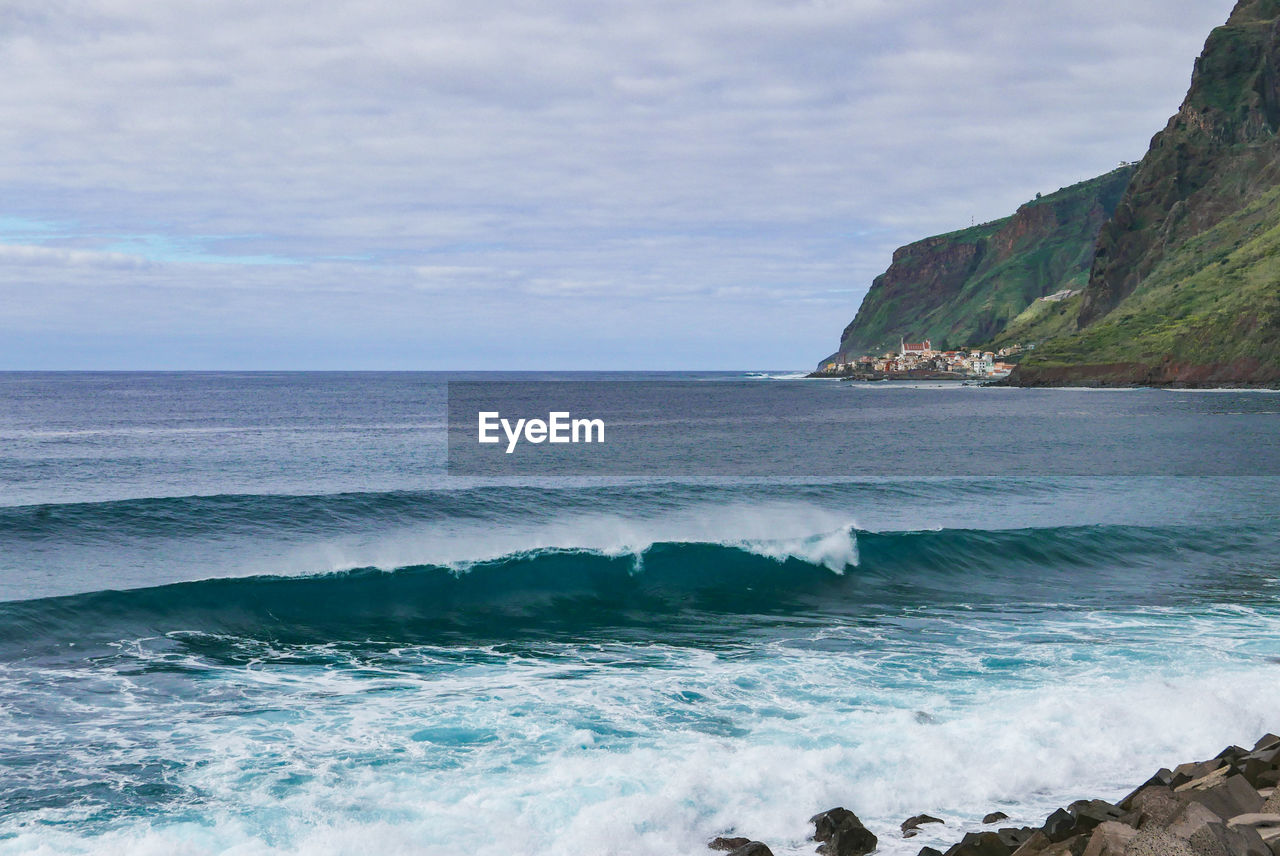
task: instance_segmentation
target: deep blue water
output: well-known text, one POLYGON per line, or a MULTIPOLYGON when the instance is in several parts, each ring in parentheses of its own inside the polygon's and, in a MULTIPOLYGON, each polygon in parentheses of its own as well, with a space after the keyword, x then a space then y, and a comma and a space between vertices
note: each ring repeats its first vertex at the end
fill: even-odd
POLYGON ((839 803, 855 809, 893 854, 947 841, 995 807, 1027 822, 1076 797, 1117 795, 1155 769, 1280 729, 1279 396, 1270 393, 873 387, 728 374, 634 375, 624 379, 711 383, 727 430, 750 419, 751 441, 786 451, 778 461, 830 458, 830 435, 795 430, 798 417, 843 424, 857 449, 914 436, 911 474, 850 477, 797 464, 738 479, 671 475, 682 432, 653 452, 666 463, 656 475, 460 478, 446 473, 446 381, 495 376, 422 374, 183 374, 0 374, 0 853, 698 854, 709 838, 732 830, 768 841, 776 853, 809 853, 807 817, 839 803), (954 429, 1046 462, 1043 472, 976 476, 935 433, 940 412, 954 429), (1073 476, 1054 463, 1149 425, 1151 441, 1118 443, 1108 467, 1073 476), (905 842, 893 834, 902 818, 923 810, 950 825, 905 842), (1223 475, 1165 476, 1160 464, 1181 455, 1223 475), (1024 430, 1054 413, 1055 431, 1024 430))

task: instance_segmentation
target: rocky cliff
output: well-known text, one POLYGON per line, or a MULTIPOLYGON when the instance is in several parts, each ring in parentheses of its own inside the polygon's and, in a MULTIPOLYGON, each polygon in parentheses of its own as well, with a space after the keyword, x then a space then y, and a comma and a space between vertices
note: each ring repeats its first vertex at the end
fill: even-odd
POLYGON ((1015 373, 1010 382, 1026 384, 1280 384, 1280 137, 1280 0, 1240 0, 1225 26, 1214 29, 1195 65, 1191 87, 1179 111, 1153 140, 1110 220, 1101 228, 1088 283, 1081 298, 1075 328, 1041 346, 1015 373))
POLYGON ((935 346, 957 347, 991 341, 1036 299, 1063 289, 1081 289, 1087 281, 1097 234, 1116 208, 1133 172, 1126 166, 1101 177, 1063 189, 1023 205, 1010 217, 910 244, 895 251, 890 268, 874 281, 856 316, 843 333, 839 353, 856 355, 898 348, 899 339, 931 339, 935 346))

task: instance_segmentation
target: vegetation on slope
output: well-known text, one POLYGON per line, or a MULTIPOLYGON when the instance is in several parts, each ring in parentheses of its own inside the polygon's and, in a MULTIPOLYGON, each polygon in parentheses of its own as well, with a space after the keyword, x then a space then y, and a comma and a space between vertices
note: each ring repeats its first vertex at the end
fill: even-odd
POLYGON ((1280 237, 1280 33, 1280 0, 1240 0, 1227 24, 1214 30, 1196 64, 1191 87, 1180 110, 1152 142, 1112 220, 1102 228, 1088 286, 1083 293, 1077 327, 1029 355, 1012 380, 1018 383, 1280 384, 1280 312, 1280 237))
POLYGON ((891 268, 875 280, 853 322, 843 332, 840 353, 856 355, 881 352, 898 346, 900 339, 930 339, 938 347, 959 347, 987 342, 1038 298, 1063 289, 1081 289, 1087 280, 1096 235, 1121 198, 1133 168, 1124 167, 1102 176, 1061 190, 1026 204, 1010 217, 910 244, 895 252, 891 268))
POLYGON ((1041 346, 1019 371, 1034 372, 1031 379, 1041 383, 1098 383, 1273 384, 1280 381, 1280 187, 1276 187, 1236 214, 1171 251, 1128 299, 1096 323, 1041 346))

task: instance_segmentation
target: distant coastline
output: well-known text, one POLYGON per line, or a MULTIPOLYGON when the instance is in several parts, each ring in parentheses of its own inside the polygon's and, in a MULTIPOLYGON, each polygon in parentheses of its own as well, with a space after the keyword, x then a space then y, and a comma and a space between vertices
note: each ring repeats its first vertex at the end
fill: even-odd
MULTIPOLYGON (((817 366, 822 377, 867 354, 882 354, 907 335, 938 343, 940 349, 999 351, 1017 342, 1027 350, 1002 385, 1032 387, 1278 388, 1280 383, 1280 115, 1272 106, 1280 102, 1280 7, 1263 0, 1238 0, 1226 23, 1209 34, 1182 105, 1137 164, 1125 161, 1104 175, 1033 198, 1008 217, 917 241, 895 250, 890 267, 874 280, 855 316, 842 333, 837 351, 817 366)), ((848 373, 914 367, 853 365, 848 373)))
POLYGON ((921 380, 938 381, 971 382, 977 379, 972 376, 955 372, 924 370, 912 370, 897 372, 883 372, 860 370, 822 370, 810 373, 806 378, 815 379, 821 378, 854 381, 872 382, 901 380, 917 381, 921 380))

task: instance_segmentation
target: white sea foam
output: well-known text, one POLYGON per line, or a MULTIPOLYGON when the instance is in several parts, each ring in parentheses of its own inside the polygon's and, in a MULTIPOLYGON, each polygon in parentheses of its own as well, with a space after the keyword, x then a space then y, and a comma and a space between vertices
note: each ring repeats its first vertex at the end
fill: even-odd
POLYGON ((853 524, 832 531, 798 538, 744 541, 735 545, 750 552, 780 561, 794 558, 815 565, 821 565, 836 573, 842 573, 848 568, 857 566, 859 562, 857 539, 853 524))
POLYGON ((778 559, 792 557, 840 570, 857 563, 854 523, 846 513, 822 509, 810 503, 700 504, 646 517, 618 514, 568 514, 549 520, 526 523, 515 521, 498 526, 489 521, 453 521, 428 528, 400 529, 369 536, 350 536, 294 549, 281 563, 302 573, 370 567, 389 569, 427 564, 465 568, 502 557, 556 549, 582 550, 612 556, 639 555, 655 544, 678 542, 731 545, 778 559))
MULTIPOLYGON (((931 648, 891 627, 829 626, 809 642, 864 641, 836 650, 807 644, 804 636, 769 644, 759 655, 723 654, 661 645, 547 645, 536 657, 478 649, 459 659, 457 648, 403 650, 398 666, 366 664, 358 670, 264 666, 209 669, 203 683, 218 699, 210 708, 198 697, 161 704, 140 694, 112 708, 77 762, 87 778, 156 757, 184 759, 172 779, 202 794, 193 812, 118 821, 92 837, 70 827, 27 825, 0 842, 0 854, 703 854, 712 835, 733 831, 766 841, 777 854, 810 853, 808 816, 845 804, 881 836, 881 853, 911 854, 923 845, 944 846, 999 807, 1013 822, 1038 824, 1053 808, 1080 797, 1117 797, 1162 765, 1211 755, 1228 743, 1248 744, 1265 730, 1276 730, 1280 685, 1273 664, 1226 651, 1227 639, 1264 644, 1280 630, 1276 617, 1223 609, 1197 623, 1168 609, 1045 620, 1021 627, 939 617, 931 648), (897 823, 925 810, 948 821, 907 842, 896 836, 897 823)), ((82 677, 123 686, 128 675, 82 677)))

